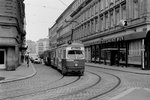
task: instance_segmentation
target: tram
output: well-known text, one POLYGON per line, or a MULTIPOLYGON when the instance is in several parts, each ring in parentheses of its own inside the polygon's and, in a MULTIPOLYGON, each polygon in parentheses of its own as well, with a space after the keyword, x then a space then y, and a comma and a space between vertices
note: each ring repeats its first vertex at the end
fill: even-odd
POLYGON ((76 75, 82 75, 80 76, 84 75, 85 65, 85 52, 84 45, 82 43, 78 43, 75 42, 71 43, 67 43, 58 47, 57 48, 50 51, 49 50, 49 54, 46 54, 50 56, 49 58, 47 57, 49 60, 46 61, 51 61, 46 64, 49 64, 60 71, 63 75, 65 75, 69 73, 74 73, 76 75))

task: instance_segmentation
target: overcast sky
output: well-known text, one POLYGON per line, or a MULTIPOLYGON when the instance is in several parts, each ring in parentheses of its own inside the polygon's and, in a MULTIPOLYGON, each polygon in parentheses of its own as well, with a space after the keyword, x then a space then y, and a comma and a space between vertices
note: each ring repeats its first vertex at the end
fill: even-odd
POLYGON ((26 8, 25 10, 26 14, 26 31, 27 33, 26 38, 27 40, 31 40, 36 41, 42 38, 48 38, 48 28, 49 28, 54 24, 56 20, 67 7, 68 6, 75 0, 25 0, 25 4, 26 8))

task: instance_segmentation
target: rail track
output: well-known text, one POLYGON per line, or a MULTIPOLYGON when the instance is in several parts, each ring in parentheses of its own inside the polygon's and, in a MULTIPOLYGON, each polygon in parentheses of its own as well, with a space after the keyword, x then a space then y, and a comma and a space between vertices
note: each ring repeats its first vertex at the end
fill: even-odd
MULTIPOLYGON (((102 70, 95 70, 97 71, 91 70, 87 70, 84 76, 80 77, 81 76, 76 76, 72 78, 72 76, 65 76, 65 77, 63 76, 58 79, 54 81, 49 83, 49 88, 43 86, 41 90, 29 92, 24 94, 13 96, 9 96, 5 98, 0 99, 1 100, 22 100, 43 100, 65 100, 71 98, 74 100, 73 98, 80 100, 93 100, 100 97, 105 95, 116 89, 121 83, 121 79, 117 76, 116 75, 101 71, 102 70), (71 80, 68 81, 69 77, 70 77, 71 80)), ((96 67, 95 67, 97 69, 101 69, 96 67)))

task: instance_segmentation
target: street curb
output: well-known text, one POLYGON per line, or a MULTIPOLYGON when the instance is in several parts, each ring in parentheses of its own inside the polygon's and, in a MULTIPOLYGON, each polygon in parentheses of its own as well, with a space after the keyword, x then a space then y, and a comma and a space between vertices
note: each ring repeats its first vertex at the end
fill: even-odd
POLYGON ((30 67, 32 67, 33 73, 26 76, 25 76, 18 78, 10 80, 4 80, 0 81, 0 84, 4 83, 13 82, 25 79, 32 77, 35 75, 36 75, 37 72, 34 67, 32 63, 30 67))
POLYGON ((121 69, 114 68, 102 67, 98 65, 94 64, 96 65, 89 64, 85 64, 86 66, 93 67, 106 69, 118 71, 131 73, 138 74, 146 75, 150 75, 150 71, 149 73, 143 73, 145 72, 141 73, 143 72, 130 71, 125 70, 121 69))

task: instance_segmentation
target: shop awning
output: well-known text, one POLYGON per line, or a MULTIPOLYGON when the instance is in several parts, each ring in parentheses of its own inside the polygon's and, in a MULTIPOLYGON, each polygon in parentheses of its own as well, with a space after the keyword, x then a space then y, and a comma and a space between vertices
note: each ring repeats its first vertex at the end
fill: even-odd
POLYGON ((146 38, 146 36, 147 32, 137 32, 135 33, 129 34, 124 36, 124 40, 133 40, 142 38, 146 38))
POLYGON ((85 42, 84 43, 85 46, 93 45, 97 44, 101 44, 113 42, 123 41, 127 40, 125 41, 130 40, 132 40, 146 38, 146 36, 147 32, 143 31, 145 32, 138 32, 124 35, 116 36, 116 35, 109 37, 111 38, 108 37, 107 39, 107 37, 103 39, 103 37, 102 37, 92 40, 85 42))

